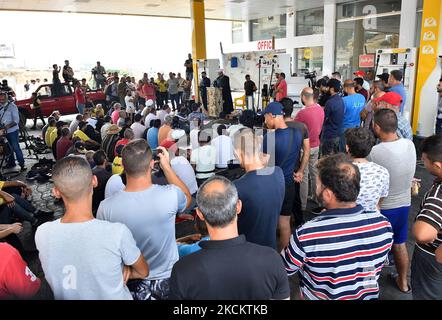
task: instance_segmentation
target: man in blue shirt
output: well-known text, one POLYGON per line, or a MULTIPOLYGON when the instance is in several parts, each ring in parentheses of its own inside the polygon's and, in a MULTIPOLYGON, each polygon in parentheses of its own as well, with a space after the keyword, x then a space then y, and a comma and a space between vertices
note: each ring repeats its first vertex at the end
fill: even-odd
POLYGON ((388 92, 394 92, 398 93, 401 97, 402 98, 402 102, 400 106, 400 113, 403 114, 405 106, 407 99, 407 94, 404 86, 402 82, 403 78, 403 74, 402 71, 398 70, 395 70, 391 71, 388 83, 390 88, 388 92))
POLYGON ((365 98, 362 94, 356 93, 355 88, 355 84, 353 80, 347 80, 344 84, 344 92, 348 95, 343 98, 344 106, 344 120, 343 129, 341 133, 340 140, 340 152, 345 152, 345 138, 344 134, 347 129, 360 127, 361 121, 360 114, 365 106, 365 98))
MULTIPOLYGON (((300 187, 295 183, 294 174, 298 169, 303 139, 301 130, 293 128, 289 128, 285 122, 283 108, 282 104, 278 102, 271 102, 265 110, 265 122, 268 129, 272 130, 265 135, 263 143, 263 153, 269 156, 268 167, 276 166, 282 169, 285 181, 285 197, 283 203, 279 220, 279 227, 280 235, 279 250, 285 248, 289 242, 291 234, 291 230, 290 219, 295 207, 295 199, 299 197, 300 187)), ((295 216, 302 216, 302 213, 296 212, 295 216)))
POLYGON ((233 141, 234 150, 242 168, 246 171, 246 174, 234 182, 238 192, 239 197, 242 203, 242 209, 241 213, 238 217, 238 227, 239 233, 246 236, 247 241, 260 245, 277 249, 277 242, 276 233, 285 194, 285 182, 282 170, 278 167, 266 167, 261 154, 262 146, 261 137, 254 133, 253 129, 247 128, 243 128, 233 135, 233 141))
POLYGON ((331 155, 329 154, 338 153, 339 149, 339 138, 343 129, 344 111, 345 109, 343 99, 339 96, 339 92, 341 87, 340 81, 335 79, 330 79, 327 84, 331 97, 328 99, 324 109, 325 113, 325 120, 324 122, 321 140, 321 152, 322 156, 331 155))
POLYGON ((19 112, 17 107, 14 103, 9 101, 7 93, 1 91, 0 96, 0 123, 1 127, 0 131, 4 134, 6 130, 6 136, 9 143, 13 150, 7 160, 7 168, 14 168, 16 164, 14 154, 15 153, 20 166, 22 171, 26 171, 23 154, 19 144, 19 112))

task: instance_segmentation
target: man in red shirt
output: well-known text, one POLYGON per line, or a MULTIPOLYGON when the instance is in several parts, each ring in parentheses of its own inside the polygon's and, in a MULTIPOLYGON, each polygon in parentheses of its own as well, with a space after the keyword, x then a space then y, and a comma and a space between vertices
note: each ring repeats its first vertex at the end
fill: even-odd
POLYGON ((41 282, 32 272, 28 267, 26 263, 22 258, 17 250, 8 244, 4 243, 0 243, 0 300, 5 299, 23 299, 30 298, 36 295, 40 288, 41 282))
POLYGON ((68 150, 72 147, 73 143, 71 139, 71 134, 69 128, 63 128, 61 134, 61 138, 57 141, 56 148, 56 159, 57 161, 65 157, 68 150))
POLYGON ((76 81, 74 85, 75 87, 75 98, 77 107, 79 114, 84 114, 84 110, 86 102, 85 93, 83 90, 79 81, 76 81))
POLYGON ((320 137, 325 117, 324 109, 318 104, 316 102, 314 98, 314 92, 312 88, 306 87, 301 94, 301 100, 305 108, 299 111, 296 116, 295 120, 303 123, 306 125, 309 132, 310 146, 310 153, 309 164, 304 172, 303 179, 301 186, 301 198, 308 196, 309 184, 309 172, 310 174, 310 183, 313 197, 315 197, 317 171, 316 164, 318 160, 320 141, 320 137))
POLYGON ((354 79, 355 86, 356 90, 356 92, 364 96, 365 100, 368 101, 369 97, 368 91, 363 87, 364 85, 364 79, 360 77, 358 77, 354 79))
POLYGON ((145 99, 146 101, 151 100, 154 102, 156 101, 156 87, 151 83, 147 80, 146 80, 143 85, 142 88, 143 94, 145 97, 145 99))
POLYGON ((129 128, 124 131, 124 135, 123 139, 120 140, 116 143, 115 148, 115 152, 114 150, 115 156, 117 156, 117 147, 121 145, 125 146, 127 144, 131 141, 134 140, 135 135, 132 129, 129 128))
POLYGON ((284 73, 280 73, 278 79, 279 81, 278 85, 276 89, 276 101, 280 102, 283 98, 286 98, 288 94, 287 91, 287 84, 285 79, 285 75, 284 73))

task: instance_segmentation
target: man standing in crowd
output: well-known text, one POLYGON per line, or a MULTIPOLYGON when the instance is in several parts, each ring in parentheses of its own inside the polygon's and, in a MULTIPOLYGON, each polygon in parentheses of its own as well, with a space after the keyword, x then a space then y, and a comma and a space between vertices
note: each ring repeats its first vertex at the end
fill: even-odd
POLYGON ((398 121, 398 129, 397 133, 399 137, 413 141, 413 132, 409 121, 405 119, 403 115, 401 114, 399 109, 402 99, 400 95, 395 92, 389 92, 372 101, 375 103, 374 111, 384 108, 393 110, 396 114, 398 121))
POLYGON ((77 109, 79 113, 79 114, 83 115, 84 113, 85 106, 86 102, 85 92, 83 90, 79 81, 75 81, 74 85, 75 89, 75 98, 77 109))
POLYGON ((436 131, 435 129, 436 134, 442 134, 442 78, 441 78, 437 87, 437 91, 439 96, 438 101, 438 107, 436 123, 436 131))
POLYGON ((286 98, 288 95, 287 88, 287 84, 285 78, 285 73, 280 73, 278 77, 278 84, 275 91, 276 95, 276 96, 275 100, 279 102, 284 98, 286 98))
POLYGON ((305 108, 300 110, 296 115, 295 120, 305 124, 307 127, 309 134, 310 149, 309 164, 305 168, 301 185, 301 199, 308 197, 309 184, 314 201, 316 198, 316 185, 317 169, 316 165, 319 157, 320 135, 322 130, 325 116, 323 108, 315 102, 313 89, 308 87, 301 92, 301 100, 305 108))
POLYGON ((283 105, 284 118, 286 125, 290 128, 294 128, 298 130, 302 133, 302 137, 303 141, 302 146, 302 156, 299 163, 295 167, 295 183, 296 187, 295 200, 295 205, 294 209, 295 217, 299 217, 296 222, 296 226, 300 225, 304 221, 299 213, 306 209, 307 203, 307 193, 301 193, 301 184, 304 177, 304 173, 309 164, 310 149, 310 145, 309 132, 305 124, 301 122, 295 120, 290 116, 293 114, 294 106, 293 100, 289 98, 283 98, 280 103, 283 105))
POLYGON ((179 83, 178 79, 176 79, 174 74, 170 72, 169 76, 169 80, 167 81, 168 91, 173 110, 175 113, 175 111, 179 106, 179 83))
POLYGON ((60 219, 40 226, 35 235, 35 240, 43 270, 56 300, 131 300, 132 297, 126 285, 128 279, 137 279, 146 277, 149 273, 147 264, 136 245, 135 241, 127 227, 118 223, 111 223, 94 219, 92 212, 93 187, 97 186, 97 179, 93 176, 89 163, 83 158, 74 156, 66 158, 57 162, 52 171, 52 177, 54 181, 53 193, 56 198, 63 199, 66 209, 64 216, 60 219))
POLYGON ((300 271, 300 287, 302 298, 310 300, 364 300, 377 299, 379 294, 378 280, 385 261, 392 245, 392 231, 390 223, 379 212, 365 213, 363 207, 355 203, 360 190, 360 174, 358 168, 354 165, 342 153, 321 159, 318 165, 319 174, 316 194, 327 209, 319 217, 308 222, 302 226, 292 235, 289 245, 282 253, 287 273, 291 275, 300 271))
POLYGON ((106 73, 105 69, 98 60, 97 63, 97 64, 92 70, 92 74, 95 80, 97 89, 102 89, 105 87, 106 77, 106 73))
POLYGON ((206 72, 202 72, 201 77, 202 75, 202 78, 200 84, 200 93, 203 106, 206 111, 208 110, 207 90, 208 87, 209 89, 211 85, 211 81, 207 76, 206 72))
POLYGON ((187 61, 186 59, 184 66, 186 67, 186 79, 190 79, 190 81, 193 81, 193 61, 192 56, 189 52, 188 57, 187 61))
POLYGON ((354 72, 353 75, 358 78, 362 78, 363 82, 362 87, 368 92, 370 88, 370 83, 366 80, 368 80, 368 74, 361 70, 354 72))
POLYGON ((184 93, 184 89, 186 81, 186 79, 182 78, 181 73, 177 73, 177 77, 176 78, 178 82, 178 105, 183 105, 184 103, 184 98, 183 100, 184 93))
POLYGON ((167 299, 169 295, 169 280, 172 268, 178 259, 178 252, 175 239, 175 223, 176 215, 184 211, 191 204, 191 196, 186 186, 177 176, 171 167, 167 150, 160 147, 161 152, 158 153, 160 165, 169 185, 164 186, 154 185, 152 181, 152 170, 154 163, 153 155, 145 140, 137 140, 127 144, 122 153, 123 165, 127 180, 126 187, 123 191, 103 201, 98 210, 97 217, 102 220, 124 223, 131 231, 145 258, 149 263, 150 270, 149 277, 142 280, 127 283, 135 300, 150 300, 167 299))
POLYGON ((21 149, 19 143, 19 125, 20 121, 18 109, 14 102, 9 101, 7 93, 3 92, 0 92, 0 118, 1 120, 0 135, 5 135, 9 143, 12 148, 11 152, 7 160, 7 168, 13 168, 16 166, 14 154, 17 156, 17 159, 22 171, 26 170, 24 157, 21 149))
POLYGON ((412 261, 411 274, 411 281, 413 293, 413 298, 417 300, 442 300, 442 265, 436 260, 435 253, 437 249, 442 243, 442 141, 442 135, 436 135, 426 139, 422 145, 422 157, 425 166, 429 173, 436 177, 431 189, 427 192, 422 203, 420 211, 416 218, 416 222, 413 227, 414 236, 416 240, 416 244, 412 261))
POLYGON ((125 98, 127 94, 127 91, 128 87, 126 83, 126 78, 124 77, 123 76, 120 80, 120 81, 117 88, 119 101, 122 107, 124 108, 126 107, 125 98))
POLYGON ((278 102, 272 102, 267 107, 265 111, 265 123, 270 130, 264 138, 263 145, 263 153, 270 157, 269 162, 269 167, 279 167, 283 170, 285 181, 285 196, 279 220, 279 226, 280 238, 278 250, 284 248, 288 245, 291 233, 291 228, 290 219, 293 213, 294 213, 297 227, 303 223, 302 212, 295 212, 295 197, 300 192, 296 188, 294 176, 296 166, 299 162, 302 145, 302 134, 300 130, 288 127, 285 122, 283 108, 282 104, 278 102))
POLYGON ((250 109, 255 110, 254 95, 254 94, 257 90, 256 84, 251 80, 250 75, 246 75, 245 79, 246 79, 245 83, 244 84, 245 96, 245 100, 247 108, 248 109, 250 109))
POLYGON ((238 227, 239 233, 245 235, 247 241, 257 244, 270 247, 277 250, 277 243, 276 234, 280 215, 285 193, 285 184, 284 175, 281 168, 277 167, 267 167, 262 155, 262 142, 259 136, 254 133, 252 129, 244 128, 235 133, 233 140, 234 151, 239 161, 241 166, 246 172, 244 176, 234 182, 238 192, 239 198, 242 203, 242 209, 238 217, 238 227))
POLYGON ((70 82, 74 81, 74 72, 72 68, 71 66, 70 68, 69 61, 67 60, 65 60, 65 65, 63 66, 63 70, 62 74, 63 78, 66 83, 70 83, 70 82))
POLYGON ((370 101, 366 104, 365 108, 361 114, 361 119, 363 120, 364 124, 364 128, 366 128, 370 130, 373 130, 373 124, 374 110, 375 104, 374 99, 377 99, 381 97, 385 94, 385 87, 382 81, 378 80, 376 80, 372 82, 369 93, 370 95, 370 101))
POLYGON ((325 156, 339 152, 339 138, 341 133, 343 129, 343 125, 344 115, 345 108, 343 100, 338 93, 341 87, 341 83, 337 79, 332 79, 328 81, 327 86, 329 89, 330 98, 328 99, 324 109, 325 114, 325 118, 322 132, 321 143, 321 155, 325 156))
POLYGON ((377 74, 377 78, 381 81, 384 86, 384 91, 387 92, 389 91, 389 77, 391 76, 387 73, 383 73, 378 75, 377 74))
POLYGON ((407 99, 407 95, 406 90, 402 82, 403 80, 403 72, 399 70, 394 70, 390 72, 390 74, 388 82, 389 88, 389 92, 394 92, 400 95, 402 99, 402 102, 400 106, 400 114, 403 115, 404 110, 407 99))
POLYGON ((361 123, 361 119, 360 114, 365 107, 366 99, 360 93, 356 93, 355 88, 355 82, 351 80, 346 80, 344 83, 344 91, 347 95, 343 98, 344 106, 344 118, 343 129, 341 133, 340 142, 340 152, 345 152, 345 138, 344 134, 347 129, 360 127, 361 123))
POLYGON ((235 187, 230 181, 222 177, 215 177, 205 182, 198 192, 197 199, 198 206, 197 211, 198 217, 206 223, 211 240, 200 242, 201 250, 178 261, 173 268, 171 279, 171 298, 179 300, 276 300, 289 299, 290 291, 287 278, 280 258, 276 252, 272 249, 247 242, 244 235, 239 235, 237 225, 237 218, 241 210, 242 205, 235 187))
POLYGON ((390 177, 389 195, 381 202, 381 212, 390 222, 392 226, 394 234, 394 238, 393 253, 398 276, 393 276, 400 291, 406 293, 410 292, 410 288, 408 284, 407 276, 409 264, 409 259, 406 244, 408 237, 408 219, 411 203, 411 187, 416 168, 416 151, 413 142, 407 139, 402 139, 397 136, 398 122, 397 115, 393 110, 387 109, 382 109, 376 112, 374 120, 374 129, 376 136, 380 139, 381 143, 374 147, 368 159, 385 168, 389 171, 390 177))
POLYGON ((359 169, 361 177, 360 188, 360 192, 356 203, 364 207, 366 212, 374 212, 379 210, 380 205, 384 198, 388 196, 390 176, 387 169, 375 163, 370 162, 366 159, 370 154, 375 143, 375 138, 370 130, 363 128, 354 128, 347 130, 345 133, 346 145, 346 151, 352 161, 359 169))
POLYGON ((328 80, 324 78, 320 79, 319 79, 317 83, 317 87, 319 88, 319 92, 318 103, 320 106, 325 107, 326 103, 330 97, 329 91, 327 85, 328 80))
POLYGON ((369 98, 368 89, 367 91, 364 87, 364 79, 359 77, 358 77, 353 80, 353 81, 355 85, 355 89, 356 93, 360 94, 365 98, 365 102, 367 102, 369 98))
POLYGON ((223 111, 225 114, 229 114, 233 112, 234 110, 233 106, 232 93, 231 95, 230 81, 229 77, 224 74, 223 70, 219 70, 218 75, 219 75, 214 84, 214 86, 222 90, 223 102, 223 111))
POLYGON ((158 72, 158 77, 155 81, 158 91, 156 95, 157 99, 157 108, 161 108, 166 104, 168 103, 168 93, 167 82, 164 78, 163 74, 159 73, 158 72))

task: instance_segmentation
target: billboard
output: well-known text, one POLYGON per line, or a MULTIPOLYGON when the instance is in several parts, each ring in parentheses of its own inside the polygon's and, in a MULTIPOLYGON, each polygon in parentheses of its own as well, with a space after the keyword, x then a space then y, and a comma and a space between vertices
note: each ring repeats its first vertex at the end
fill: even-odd
POLYGON ((13 58, 15 57, 14 46, 12 43, 0 43, 0 58, 13 58))

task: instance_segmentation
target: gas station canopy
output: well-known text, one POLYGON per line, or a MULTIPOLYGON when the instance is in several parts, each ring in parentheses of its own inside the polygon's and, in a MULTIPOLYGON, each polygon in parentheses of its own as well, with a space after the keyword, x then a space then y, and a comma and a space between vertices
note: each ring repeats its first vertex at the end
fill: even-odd
MULTIPOLYGON (((127 15, 190 18, 191 6, 191 0, 78 0, 0 0, 0 10, 25 11, 48 12, 65 12, 127 15)), ((205 19, 243 21, 286 13, 292 10, 300 10, 322 6, 327 0, 311 0, 307 1, 295 0, 205 0, 205 19)))

